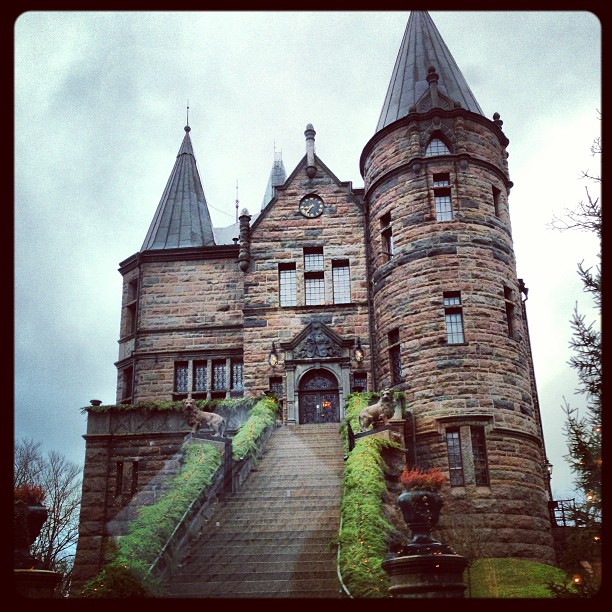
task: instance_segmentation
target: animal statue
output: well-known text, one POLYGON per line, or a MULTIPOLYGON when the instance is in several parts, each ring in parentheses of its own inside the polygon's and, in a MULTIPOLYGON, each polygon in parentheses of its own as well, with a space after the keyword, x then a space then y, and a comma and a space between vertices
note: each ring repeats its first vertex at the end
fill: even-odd
POLYGON ((225 418, 215 413, 199 410, 195 400, 191 398, 187 398, 183 400, 184 412, 187 423, 192 427, 192 434, 195 435, 200 428, 204 427, 212 431, 214 436, 224 436, 227 424, 225 418))
POLYGON ((380 398, 378 402, 361 410, 359 414, 359 419, 360 431, 365 431, 371 426, 375 427, 380 424, 384 426, 393 415, 395 411, 393 401, 393 391, 386 389, 380 393, 380 398))

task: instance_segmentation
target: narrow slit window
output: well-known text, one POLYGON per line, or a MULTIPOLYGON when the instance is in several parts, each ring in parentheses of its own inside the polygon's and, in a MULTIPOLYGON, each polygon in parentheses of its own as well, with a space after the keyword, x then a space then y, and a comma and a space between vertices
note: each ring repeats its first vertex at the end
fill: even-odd
POLYGON ((275 394, 277 398, 282 398, 284 394, 283 391, 283 381, 282 377, 269 377, 269 388, 271 392, 275 394))
POLYGON ((395 329, 388 333, 390 372, 391 384, 397 384, 403 381, 403 375, 399 329, 395 329))
POLYGON ((279 264, 279 284, 280 306, 297 306, 296 280, 296 267, 295 263, 290 263, 288 264, 279 264))
POLYGON ((458 428, 456 429, 450 429, 446 431, 446 437, 449 467, 450 485, 453 486, 464 486, 463 464, 461 450, 460 432, 458 428))
POLYGON ((492 187, 493 200, 495 216, 500 217, 500 204, 501 192, 498 188, 492 187))
POLYGON ((130 482, 130 487, 129 494, 132 498, 136 493, 138 487, 139 461, 132 461, 132 470, 130 482))
POLYGON ((463 325, 461 296, 460 292, 445 292, 443 295, 445 320, 447 337, 447 344, 461 344, 465 343, 463 325))
POLYGON ((213 362, 213 391, 223 391, 227 389, 227 379, 226 360, 217 360, 213 362))
POLYGON ((515 339, 515 335, 516 331, 515 326, 515 308, 514 304, 512 300, 512 291, 509 287, 505 286, 504 287, 505 308, 507 325, 508 337, 515 339))
POLYGON ((231 387, 232 391, 243 391, 243 375, 244 369, 242 360, 232 360, 231 364, 232 368, 231 373, 231 387))
POLYGON ((117 497, 122 494, 123 480, 123 465, 124 465, 122 461, 117 461, 116 464, 115 487, 115 496, 117 497))
POLYGON ((388 261, 394 256, 394 241, 391 223, 391 212, 385 214, 380 218, 382 250, 384 256, 388 261))
POLYGON ((208 386, 207 378, 208 372, 207 365, 207 361, 195 361, 194 364, 193 389, 194 392, 203 393, 207 391, 207 384, 208 386))
POLYGON ((175 362, 175 383, 174 388, 176 393, 188 393, 188 362, 175 362))
POLYGON ((471 427, 471 433, 472 451, 474 464, 475 476, 475 483, 479 486, 488 486, 489 482, 484 427, 471 427))
POLYGON ((124 368, 123 373, 122 385, 123 389, 123 397, 122 404, 132 404, 133 388, 133 378, 134 370, 132 366, 124 368))
POLYGON ((351 299, 350 292, 350 275, 349 260, 333 260, 332 265, 333 293, 333 300, 335 304, 350 303, 351 299))

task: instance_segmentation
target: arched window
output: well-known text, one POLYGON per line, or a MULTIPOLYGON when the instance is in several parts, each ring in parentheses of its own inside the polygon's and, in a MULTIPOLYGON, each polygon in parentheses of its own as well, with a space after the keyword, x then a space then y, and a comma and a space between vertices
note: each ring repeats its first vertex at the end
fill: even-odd
POLYGON ((426 149, 425 153, 425 157, 430 157, 440 155, 447 155, 452 154, 448 148, 443 141, 438 138, 432 138, 426 149))

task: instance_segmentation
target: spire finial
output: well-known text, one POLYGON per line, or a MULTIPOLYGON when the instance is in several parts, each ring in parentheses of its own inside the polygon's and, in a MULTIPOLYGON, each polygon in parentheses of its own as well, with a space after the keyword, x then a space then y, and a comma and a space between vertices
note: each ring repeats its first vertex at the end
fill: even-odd
POLYGON ((189 132, 191 128, 189 126, 189 102, 187 99, 186 121, 186 125, 185 128, 184 128, 186 132, 189 132))
POLYGON ((239 206, 238 187, 238 178, 236 181, 236 197, 235 202, 236 218, 236 222, 240 221, 239 220, 239 206))

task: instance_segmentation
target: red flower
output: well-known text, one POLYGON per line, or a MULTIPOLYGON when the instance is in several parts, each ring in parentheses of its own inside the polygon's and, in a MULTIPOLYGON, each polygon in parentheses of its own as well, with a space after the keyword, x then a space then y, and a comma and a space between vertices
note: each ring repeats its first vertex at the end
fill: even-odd
POLYGON ((15 501, 21 501, 29 505, 36 504, 42 504, 46 496, 46 491, 40 486, 27 483, 14 489, 14 497, 15 501))
POLYGON ((437 491, 441 489, 447 481, 446 475, 438 469, 434 468, 423 470, 416 468, 409 469, 405 467, 401 475, 400 480, 403 486, 408 490, 420 489, 424 490, 437 491))

